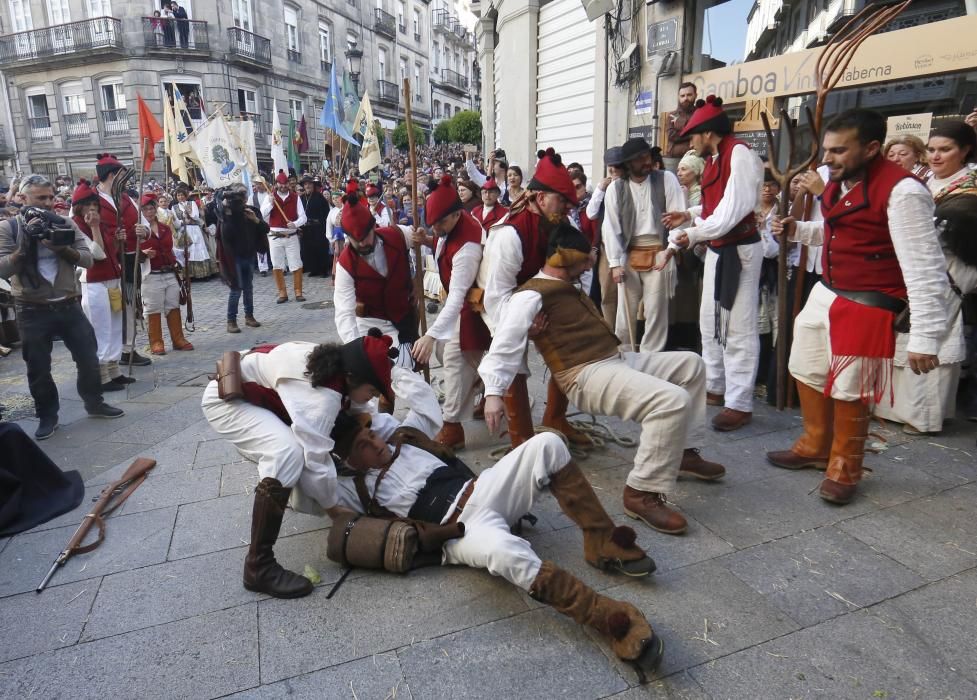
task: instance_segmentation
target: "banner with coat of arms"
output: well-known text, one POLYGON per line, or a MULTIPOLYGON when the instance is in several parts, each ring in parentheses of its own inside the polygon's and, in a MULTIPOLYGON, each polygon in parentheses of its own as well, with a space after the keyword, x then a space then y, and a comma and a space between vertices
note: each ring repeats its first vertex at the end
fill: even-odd
POLYGON ((243 172, 247 165, 247 155, 241 150, 239 137, 232 135, 227 119, 222 115, 217 115, 192 133, 188 139, 199 163, 207 184, 214 188, 225 187, 233 183, 243 182, 243 172))

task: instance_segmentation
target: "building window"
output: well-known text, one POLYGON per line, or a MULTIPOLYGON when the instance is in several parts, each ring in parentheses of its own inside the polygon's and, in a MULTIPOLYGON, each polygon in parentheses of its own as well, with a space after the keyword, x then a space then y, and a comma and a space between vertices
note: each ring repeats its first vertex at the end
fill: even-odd
POLYGON ((327 23, 319 22, 319 34, 320 60, 324 67, 328 64, 332 64, 331 51, 331 28, 327 23))
POLYGON ((71 22, 69 5, 68 0, 48 0, 48 10, 49 24, 52 25, 66 24, 71 22))
POLYGON ((107 136, 129 136, 128 113, 126 107, 126 101, 121 78, 113 78, 100 84, 99 88, 102 110, 101 115, 105 130, 107 136))
POLYGON ((421 68, 420 64, 415 64, 414 71, 414 94, 415 102, 422 103, 423 99, 422 92, 420 87, 421 83, 421 68))
POLYGON ((101 17, 113 17, 110 0, 88 0, 88 15, 90 18, 101 17))
POLYGON ((434 99, 432 110, 433 114, 432 115, 433 119, 440 119, 441 113, 441 105, 440 101, 434 99))
POLYGON ((460 113, 461 111, 461 110, 460 106, 455 106, 454 114, 456 115, 460 113))
POLYGON ((294 8, 289 6, 285 6, 284 11, 284 15, 286 35, 287 56, 290 61, 297 62, 301 61, 299 42, 298 15, 298 11, 294 8))
POLYGON ((402 85, 404 80, 408 78, 409 76, 408 62, 406 58, 400 58, 400 80, 402 85))
POLYGON ((32 17, 29 0, 9 0, 10 4, 10 9, 14 32, 27 31, 33 29, 32 17))
POLYGON ((413 11, 413 29, 414 37, 415 41, 420 41, 421 31, 421 15, 420 10, 415 8, 413 11))
POLYGON ((257 115, 258 111, 257 104, 257 96, 255 91, 248 88, 238 88, 237 92, 238 96, 238 101, 239 113, 250 115, 257 115))
POLYGON ((399 0, 398 5, 398 23, 399 29, 401 33, 406 33, 406 4, 403 0, 399 0))
POLYGON ((82 85, 79 81, 71 83, 66 83, 61 86, 62 109, 63 115, 63 132, 66 139, 87 139, 90 133, 87 112, 87 106, 82 85))
POLYGON ((383 47, 378 47, 378 74, 380 80, 385 80, 387 76, 386 70, 387 64, 387 50, 383 47))
POLYGON ((290 116, 297 122, 301 121, 304 111, 304 104, 302 99, 289 99, 289 108, 290 116))
POLYGON ((234 25, 237 27, 249 32, 253 31, 252 8, 251 0, 232 0, 232 10, 234 25))
POLYGON ((46 96, 43 92, 43 88, 38 88, 38 92, 24 94, 27 101, 28 120, 31 142, 50 142, 53 138, 49 110, 46 96))
POLYGON ((434 69, 436 73, 440 70, 440 44, 437 42, 433 42, 433 57, 434 69))

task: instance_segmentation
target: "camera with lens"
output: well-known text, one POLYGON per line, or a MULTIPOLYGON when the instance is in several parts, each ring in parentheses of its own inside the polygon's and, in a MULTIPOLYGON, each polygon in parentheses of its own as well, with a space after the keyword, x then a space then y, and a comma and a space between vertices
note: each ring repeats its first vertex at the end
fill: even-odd
POLYGON ((50 211, 36 207, 25 207, 21 213, 25 223, 25 231, 32 237, 38 240, 46 240, 55 246, 67 246, 72 245, 75 239, 75 231, 71 223, 62 217, 50 211))

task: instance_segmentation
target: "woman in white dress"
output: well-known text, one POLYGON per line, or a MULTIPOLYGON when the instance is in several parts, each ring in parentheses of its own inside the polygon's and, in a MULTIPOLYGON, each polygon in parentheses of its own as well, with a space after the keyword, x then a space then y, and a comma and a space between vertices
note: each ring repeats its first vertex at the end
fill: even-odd
POLYGON ((197 203, 189 199, 189 191, 185 187, 177 188, 176 197, 176 203, 171 207, 175 216, 182 224, 183 233, 189 238, 188 258, 183 265, 193 280, 208 279, 217 273, 217 266, 208 247, 203 230, 203 218, 197 203))

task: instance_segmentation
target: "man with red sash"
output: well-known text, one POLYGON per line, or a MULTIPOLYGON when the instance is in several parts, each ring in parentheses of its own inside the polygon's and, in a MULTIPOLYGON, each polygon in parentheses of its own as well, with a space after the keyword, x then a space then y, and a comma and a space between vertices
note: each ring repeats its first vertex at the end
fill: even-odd
POLYGON ((366 194, 369 207, 377 223, 377 228, 383 228, 391 226, 392 222, 390 210, 383 202, 381 196, 381 189, 376 185, 371 183, 366 186, 366 194))
POLYGON ((730 120, 722 108, 722 100, 710 94, 706 101, 701 101, 681 133, 683 137, 690 136, 693 149, 703 158, 708 158, 701 181, 702 203, 685 211, 667 213, 664 218, 665 226, 673 230, 669 239, 669 249, 673 251, 703 243, 708 243, 699 318, 702 339, 702 354, 706 365, 707 403, 726 407, 712 419, 712 427, 719 431, 732 431, 747 425, 752 417, 753 393, 759 358, 758 316, 759 280, 763 256, 755 214, 763 179, 763 163, 746 143, 734 137, 730 120))
POLYGON ((472 210, 471 214, 482 226, 486 231, 502 219, 509 210, 499 203, 500 189, 494 178, 489 177, 481 187, 481 196, 482 204, 477 206, 472 210))
MULTIPOLYGON (((137 312, 136 300, 140 297, 141 280, 137 268, 135 282, 133 278, 137 238, 142 241, 148 236, 149 228, 139 222, 139 209, 128 195, 123 194, 121 200, 121 216, 117 210, 112 194, 113 183, 125 166, 113 155, 107 153, 97 155, 96 171, 98 182, 96 187, 100 203, 100 227, 102 232, 115 237, 119 231, 124 231, 125 248, 122 273, 125 306, 124 317, 123 351, 119 363, 126 365, 131 364, 137 366, 151 365, 151 360, 138 354, 135 350, 135 323, 137 312)), ((105 251, 107 255, 118 256, 118 250, 105 251)))
POLYGON ((412 232, 407 226, 378 227, 367 203, 354 188, 348 188, 341 216, 341 224, 347 243, 339 257, 334 282, 334 304, 337 329, 342 342, 348 342, 367 333, 374 326, 393 339, 394 345, 400 348, 400 362, 409 362, 412 344, 418 339, 418 318, 410 267, 409 249, 412 232))
POLYGON ((436 240, 427 238, 419 229, 415 234, 415 242, 434 248, 441 283, 448 295, 436 320, 413 346, 413 357, 418 362, 427 364, 436 344, 441 344, 445 396, 443 409, 444 419, 443 426, 434 439, 438 442, 459 449, 465 447, 465 436, 461 421, 470 418, 478 379, 477 366, 491 342, 489 331, 481 317, 467 297, 473 288, 481 261, 484 231, 478 221, 465 210, 449 175, 443 175, 440 181, 429 185, 425 211, 426 222, 435 234, 436 240))
MULTIPOLYGON (((478 275, 478 287, 484 290, 484 319, 490 333, 498 323, 503 307, 517 288, 538 273, 546 259, 549 234, 562 222, 567 221, 570 208, 579 204, 574 185, 560 155, 549 148, 539 152, 536 170, 523 195, 514 202, 505 217, 489 231, 478 275)), ((504 396, 510 440, 514 448, 535 435, 527 386, 529 370, 525 360, 504 396)), ((591 445, 593 441, 570 425, 566 418, 568 400, 556 382, 551 379, 548 386, 547 400, 542 425, 561 431, 574 445, 591 445)))
POLYGON ((781 468, 827 470, 819 495, 831 503, 846 504, 852 500, 863 471, 864 444, 868 433, 870 404, 892 399, 891 378, 895 348, 896 317, 911 309, 907 361, 914 374, 926 373, 939 366, 938 351, 949 322, 943 300, 948 292, 946 264, 934 226, 934 205, 928 189, 909 172, 879 154, 886 137, 886 117, 871 110, 855 109, 842 113, 827 125, 823 139, 824 161, 829 170, 829 180, 819 198, 823 221, 797 222, 790 217, 774 224, 773 231, 807 245, 822 245, 823 274, 795 321, 789 368, 796 379, 805 431, 789 450, 767 453, 768 461, 781 468))
POLYGON ((269 235, 269 248, 273 271, 278 291, 277 303, 284 303, 288 301, 284 272, 286 263, 293 276, 296 301, 305 301, 302 291, 303 274, 300 239, 300 230, 307 222, 305 210, 300 196, 291 189, 288 176, 280 170, 276 178, 275 191, 261 201, 261 214, 270 227, 269 235))
POLYGON ((244 587, 283 599, 305 596, 314 589, 308 579, 283 568, 276 560, 273 552, 287 504, 304 513, 338 515, 337 472, 331 454, 334 444, 330 434, 340 411, 355 404, 366 411, 366 403, 380 394, 392 399, 390 349, 392 340, 376 330, 345 345, 292 342, 257 347, 242 355, 240 364, 243 398, 221 399, 217 379, 209 382, 202 399, 203 413, 215 431, 234 445, 245 458, 256 463, 261 480, 255 489, 250 544, 244 567, 244 587))

